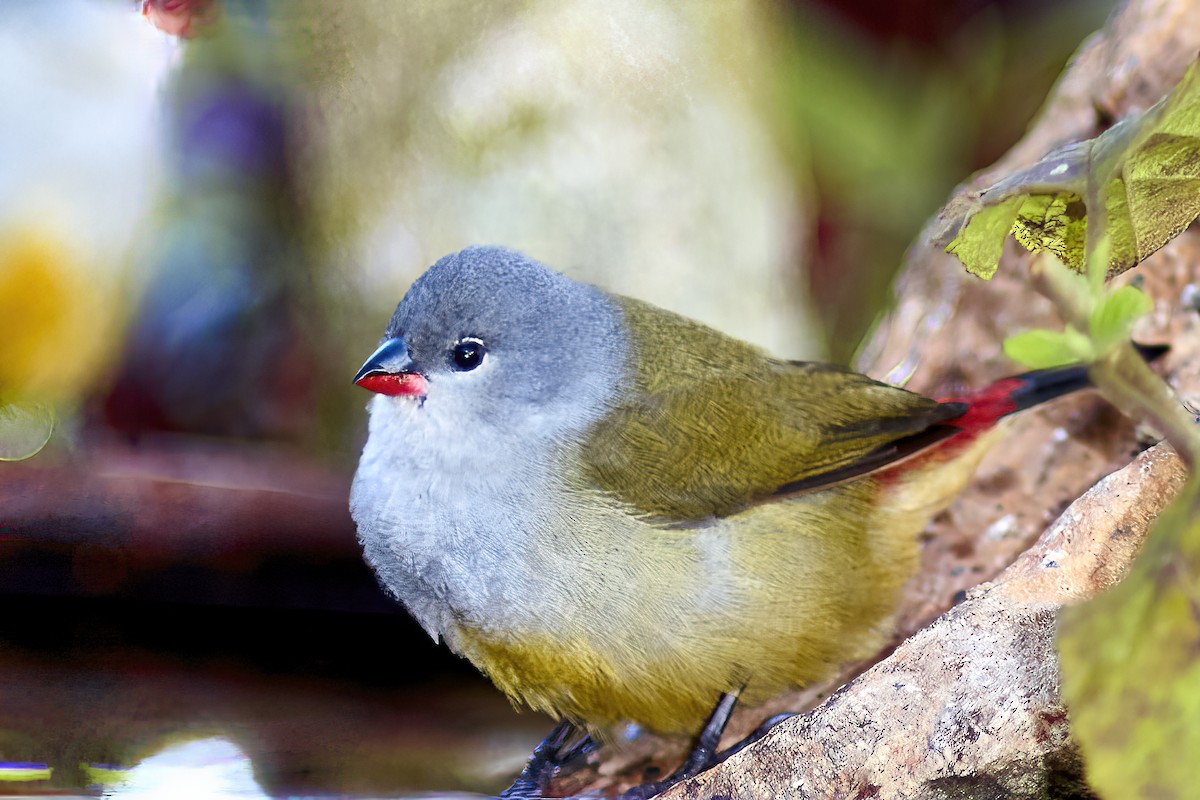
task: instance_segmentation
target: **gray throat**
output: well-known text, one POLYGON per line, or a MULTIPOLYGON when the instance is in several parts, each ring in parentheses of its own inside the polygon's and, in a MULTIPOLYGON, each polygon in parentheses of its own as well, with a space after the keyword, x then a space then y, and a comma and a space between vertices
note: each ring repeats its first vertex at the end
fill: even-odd
POLYGON ((371 403, 370 433, 351 492, 351 508, 365 556, 386 589, 403 604, 434 639, 451 632, 457 622, 484 628, 529 624, 526 598, 553 590, 551 566, 538 542, 556 527, 555 517, 570 510, 561 508, 564 491, 553 471, 564 454, 551 442, 493 431, 473 436, 441 423, 442 416, 427 415, 412 400, 377 397, 371 403))

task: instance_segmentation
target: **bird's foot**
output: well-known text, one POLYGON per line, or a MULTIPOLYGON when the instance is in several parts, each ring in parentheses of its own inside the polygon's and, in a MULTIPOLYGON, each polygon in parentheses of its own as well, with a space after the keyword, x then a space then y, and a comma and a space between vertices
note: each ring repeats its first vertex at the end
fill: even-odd
POLYGON ((718 751, 717 747, 737 701, 737 693, 730 692, 722 696, 705 726, 702 730, 693 749, 680 767, 664 780, 631 788, 621 795, 617 800, 648 800, 680 783, 705 771, 760 740, 778 723, 794 715, 790 713, 783 713, 770 718, 745 738, 723 751, 718 751))
POLYGON ((743 739, 720 753, 718 759, 718 763, 752 745, 766 736, 777 724, 797 715, 791 712, 786 712, 775 715, 768 719, 743 739))
MULTIPOLYGON (((663 780, 634 787, 619 796, 616 800, 649 800, 679 783, 705 771, 760 740, 778 723, 794 715, 789 713, 779 714, 769 719, 742 740, 723 751, 718 751, 718 745, 737 702, 737 693, 723 694, 689 754, 676 771, 663 780)), ((567 745, 580 731, 572 724, 565 720, 558 723, 533 752, 525 767, 513 784, 499 795, 497 800, 542 800, 546 788, 561 767, 596 750, 598 745, 588 734, 567 745)))
POLYGON ((534 750, 524 769, 514 782, 498 796, 498 800, 540 800, 548 783, 562 766, 595 750, 597 745, 588 734, 572 744, 567 744, 578 732, 574 725, 567 720, 560 721, 534 750))

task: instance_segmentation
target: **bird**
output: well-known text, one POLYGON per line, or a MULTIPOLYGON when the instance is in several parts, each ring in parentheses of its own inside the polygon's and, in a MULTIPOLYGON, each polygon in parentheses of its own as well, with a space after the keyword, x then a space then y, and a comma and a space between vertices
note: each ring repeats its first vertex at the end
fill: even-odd
POLYGON ((876 652, 886 640, 901 588, 916 569, 919 532, 962 490, 1006 415, 1087 385, 1086 369, 1076 366, 1026 373, 958 398, 935 400, 832 364, 778 360, 756 347, 659 307, 573 280, 512 249, 473 246, 440 259, 411 285, 353 382, 370 391, 368 434, 351 489, 350 506, 364 555, 381 583, 431 635, 474 664, 514 701, 595 734, 629 720, 661 734, 699 731, 718 700, 732 692, 749 705, 828 676, 838 665, 876 652))

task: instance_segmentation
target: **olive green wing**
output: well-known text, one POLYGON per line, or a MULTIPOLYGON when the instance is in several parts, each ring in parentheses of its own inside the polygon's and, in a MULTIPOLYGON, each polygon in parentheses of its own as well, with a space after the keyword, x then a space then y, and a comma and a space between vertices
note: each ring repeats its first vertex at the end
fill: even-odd
POLYGON ((966 407, 956 403, 941 403, 840 368, 823 364, 776 361, 750 346, 685 319, 626 299, 624 309, 635 331, 632 384, 621 401, 592 430, 583 449, 584 468, 593 484, 646 514, 684 521, 729 514, 777 495, 823 488, 890 465, 958 431, 944 423, 961 415, 966 407))

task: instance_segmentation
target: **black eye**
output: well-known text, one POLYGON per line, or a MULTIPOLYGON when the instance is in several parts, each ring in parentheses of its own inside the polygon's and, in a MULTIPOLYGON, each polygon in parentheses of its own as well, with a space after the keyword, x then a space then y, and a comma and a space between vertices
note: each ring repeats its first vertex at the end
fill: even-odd
POLYGON ((451 351, 451 360, 456 370, 465 371, 473 370, 482 363, 487 349, 482 342, 477 339, 469 338, 460 341, 454 345, 451 351))

